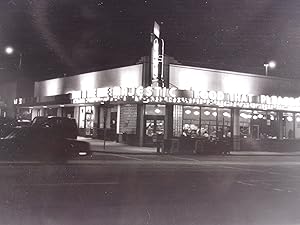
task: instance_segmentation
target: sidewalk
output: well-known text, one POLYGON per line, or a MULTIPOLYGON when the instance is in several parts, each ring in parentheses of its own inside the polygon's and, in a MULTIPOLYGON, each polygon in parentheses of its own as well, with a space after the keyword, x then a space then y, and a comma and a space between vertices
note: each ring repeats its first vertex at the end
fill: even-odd
MULTIPOLYGON (((106 141, 104 150, 104 141, 102 140, 83 137, 78 137, 78 140, 83 141, 85 141, 89 143, 92 151, 102 153, 106 153, 127 154, 147 154, 151 155, 156 154, 156 148, 154 147, 147 147, 131 146, 124 144, 110 141, 106 141)), ((231 151, 230 154, 232 156, 300 156, 300 151, 294 152, 279 152, 257 151, 231 151)))
POLYGON ((300 156, 300 151, 294 152, 276 152, 258 151, 232 151, 231 150, 230 155, 237 156, 300 156))
POLYGON ((156 148, 152 147, 145 147, 131 146, 124 144, 111 141, 106 141, 104 150, 104 141, 102 140, 89 138, 83 137, 78 137, 77 139, 81 141, 85 141, 89 143, 90 143, 91 150, 95 152, 108 153, 128 154, 156 154, 156 148))

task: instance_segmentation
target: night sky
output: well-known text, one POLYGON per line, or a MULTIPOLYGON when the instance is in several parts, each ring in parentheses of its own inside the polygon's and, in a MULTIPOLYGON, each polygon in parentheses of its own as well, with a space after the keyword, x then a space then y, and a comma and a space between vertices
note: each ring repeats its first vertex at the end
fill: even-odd
POLYGON ((141 56, 149 54, 150 34, 155 19, 161 26, 161 34, 166 43, 166 54, 174 57, 185 65, 190 65, 259 74, 264 74, 264 63, 272 59, 277 62, 277 68, 269 72, 271 76, 292 77, 300 77, 300 0, 294 0, 125 0, 0 0, 0 79, 23 77, 39 80, 50 78, 73 75, 86 72, 127 65, 136 63, 141 56), (6 45, 14 46, 15 51, 13 55, 6 55, 4 51, 6 45), (21 71, 17 70, 20 51, 23 55, 23 61, 21 71))

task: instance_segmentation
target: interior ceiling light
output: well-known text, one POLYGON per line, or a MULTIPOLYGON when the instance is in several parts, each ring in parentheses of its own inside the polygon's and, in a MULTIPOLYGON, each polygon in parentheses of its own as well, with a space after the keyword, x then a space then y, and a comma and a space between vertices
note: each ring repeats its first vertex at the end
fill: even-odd
POLYGON ((259 119, 262 119, 263 117, 262 113, 261 115, 260 113, 258 116, 259 119))
POLYGON ((287 119, 287 121, 292 122, 293 120, 292 116, 288 116, 287 119))
POLYGON ((259 118, 258 117, 257 115, 253 115, 253 119, 255 120, 259 118))
POLYGON ((209 111, 205 111, 204 114, 204 115, 209 116, 210 114, 210 112, 209 111))
POLYGON ((158 114, 158 112, 159 114, 161 110, 158 108, 157 108, 153 111, 158 114))
POLYGON ((217 112, 213 112, 212 115, 216 117, 217 116, 217 112))
POLYGON ((191 110, 187 109, 189 110, 185 110, 185 113, 189 115, 190 113, 191 115, 191 110))
POLYGON ((223 112, 223 116, 226 117, 230 117, 230 113, 227 112, 223 112))
POLYGON ((194 111, 194 115, 198 116, 200 113, 199 111, 194 111))

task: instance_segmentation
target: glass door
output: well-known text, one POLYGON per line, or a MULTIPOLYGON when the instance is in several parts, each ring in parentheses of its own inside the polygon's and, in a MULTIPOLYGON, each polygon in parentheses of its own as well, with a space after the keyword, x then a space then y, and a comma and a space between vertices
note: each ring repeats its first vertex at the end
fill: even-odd
POLYGON ((145 121, 145 129, 144 140, 144 144, 147 146, 154 146, 153 139, 155 134, 156 135, 163 135, 164 133, 164 116, 146 116, 145 121))

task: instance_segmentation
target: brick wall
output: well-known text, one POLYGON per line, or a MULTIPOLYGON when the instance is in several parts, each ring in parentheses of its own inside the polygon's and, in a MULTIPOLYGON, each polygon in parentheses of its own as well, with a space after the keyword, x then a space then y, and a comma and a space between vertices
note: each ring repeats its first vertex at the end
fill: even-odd
POLYGON ((121 105, 120 120, 120 133, 135 134, 136 134, 137 120, 137 105, 132 105, 126 104, 128 105, 121 105))

